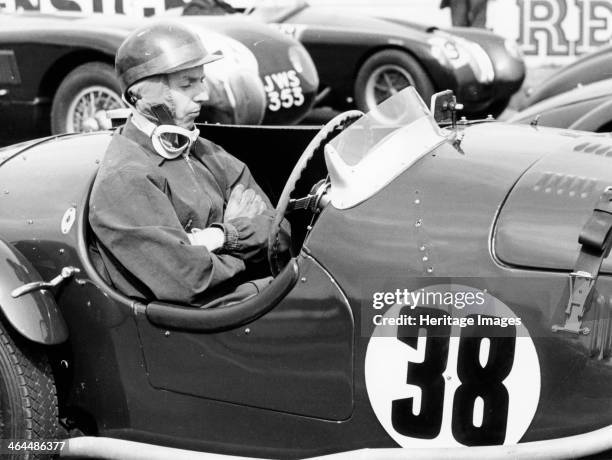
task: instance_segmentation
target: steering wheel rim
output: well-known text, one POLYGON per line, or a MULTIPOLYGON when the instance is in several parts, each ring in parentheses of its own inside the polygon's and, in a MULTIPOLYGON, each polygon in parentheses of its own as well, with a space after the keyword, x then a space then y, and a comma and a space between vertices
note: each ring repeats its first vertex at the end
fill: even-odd
MULTIPOLYGON (((276 207, 275 217, 270 229, 268 237, 268 260, 272 274, 275 276, 280 272, 285 264, 280 260, 278 250, 280 225, 285 216, 291 195, 302 174, 317 151, 351 123, 364 115, 364 113, 358 110, 351 110, 342 113, 327 122, 307 146, 294 167, 284 187, 276 207)), ((294 256, 290 247, 291 256, 294 256)))

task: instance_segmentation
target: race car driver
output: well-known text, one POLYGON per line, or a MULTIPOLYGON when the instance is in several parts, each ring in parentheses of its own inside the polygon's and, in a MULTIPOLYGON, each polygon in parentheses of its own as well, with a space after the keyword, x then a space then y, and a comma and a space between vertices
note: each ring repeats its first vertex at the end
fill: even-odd
MULTIPOLYGON (((273 218, 273 207, 244 164, 213 143, 200 137, 194 122, 207 98, 204 66, 220 57, 207 52, 199 36, 183 25, 170 22, 161 22, 145 26, 129 35, 117 51, 115 69, 122 86, 123 96, 131 109, 131 116, 125 125, 116 132, 108 148, 96 178, 90 200, 90 223, 96 237, 96 245, 108 278, 116 288, 130 297, 176 302, 197 306, 223 306, 255 295, 270 282, 270 278, 251 280, 250 265, 262 259, 267 249, 267 237, 273 218)), ((281 239, 281 249, 288 249, 289 231, 285 221, 281 239)))

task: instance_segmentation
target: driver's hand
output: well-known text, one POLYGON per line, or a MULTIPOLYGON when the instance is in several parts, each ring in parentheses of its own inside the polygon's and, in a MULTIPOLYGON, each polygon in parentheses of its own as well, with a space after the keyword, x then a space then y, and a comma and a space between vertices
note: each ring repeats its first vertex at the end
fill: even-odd
POLYGON ((231 244, 225 249, 230 253, 244 260, 248 259, 255 261, 265 255, 267 246, 267 241, 274 214, 270 209, 251 218, 245 217, 240 217, 229 220, 226 224, 231 226, 235 235, 234 237, 230 237, 231 244))
POLYGON ((260 195, 250 188, 245 189, 245 188, 242 184, 238 184, 232 191, 225 210, 223 222, 227 222, 240 217, 253 218, 263 212, 266 208, 266 204, 260 195))

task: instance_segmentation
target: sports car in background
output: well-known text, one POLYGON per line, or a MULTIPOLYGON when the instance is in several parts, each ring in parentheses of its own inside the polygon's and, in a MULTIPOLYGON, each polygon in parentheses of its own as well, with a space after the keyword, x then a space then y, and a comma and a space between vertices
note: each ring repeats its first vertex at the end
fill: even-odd
POLYGON ((507 121, 515 123, 530 123, 542 126, 583 130, 597 132, 612 132, 612 79, 605 79, 594 83, 582 85, 542 100, 513 115, 507 121))
MULTIPOLYGON (((80 17, 0 13, 0 138, 4 143, 54 133, 87 131, 99 129, 106 125, 100 115, 103 111, 122 106, 119 85, 113 70, 115 52, 128 33, 151 19, 134 19, 123 16, 79 18, 80 17)), ((207 71, 215 99, 202 113, 200 121, 253 124, 293 124, 305 116, 314 102, 318 83, 316 71, 308 54, 299 42, 264 25, 237 17, 218 21, 197 18, 185 19, 201 36, 211 52, 220 51, 227 57, 208 66, 207 71), (276 90, 277 101, 268 104, 266 97, 276 90), (219 109, 218 102, 226 106, 219 109)))
POLYGON ((36 448, 35 441, 65 438, 60 457, 142 459, 197 458, 197 452, 284 459, 338 453, 333 459, 378 458, 528 459, 581 457, 612 449, 612 262, 606 259, 612 242, 612 156, 592 154, 594 148, 612 150, 612 137, 592 133, 496 123, 463 123, 440 130, 436 121, 455 120, 453 97, 439 95, 434 102, 436 120, 412 87, 393 95, 368 116, 352 110, 332 120, 318 132, 310 127, 201 126, 204 134, 250 164, 254 177, 277 200, 277 224, 286 214, 302 237, 294 239, 295 257, 280 261, 275 252, 277 225, 270 226, 268 259, 275 279, 260 294, 225 308, 196 308, 150 298, 129 298, 108 283, 93 261, 92 233, 88 223, 88 199, 95 173, 113 133, 105 132, 59 136, 0 149, 0 440, 19 440, 22 451, 6 450, 14 459, 36 448), (400 109, 405 115, 405 124, 382 124, 380 114, 390 117, 400 109))
POLYGON ((318 103, 340 110, 355 107, 363 111, 373 110, 378 103, 397 91, 409 85, 415 86, 426 102, 436 90, 452 89, 465 107, 464 114, 470 116, 497 115, 504 110, 513 94, 520 88, 525 76, 525 66, 517 45, 489 31, 464 28, 441 29, 393 19, 382 19, 353 14, 345 9, 334 13, 322 8, 311 6, 304 0, 242 1, 194 0, 182 9, 185 15, 212 15, 245 13, 252 17, 277 26, 280 30, 300 40, 314 60, 321 81, 318 103), (244 6, 236 9, 229 4, 244 6))
POLYGON ((550 77, 538 85, 527 89, 528 96, 520 108, 524 109, 556 95, 570 91, 580 86, 612 78, 612 45, 608 45, 581 57, 572 63, 557 71, 550 77))

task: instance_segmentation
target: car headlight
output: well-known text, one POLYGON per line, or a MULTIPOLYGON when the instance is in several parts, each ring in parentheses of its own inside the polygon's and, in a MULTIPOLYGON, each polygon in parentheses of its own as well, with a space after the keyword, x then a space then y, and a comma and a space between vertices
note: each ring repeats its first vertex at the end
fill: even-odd
POLYGON ((520 47, 518 43, 514 40, 510 39, 506 39, 504 43, 505 44, 505 48, 512 57, 518 60, 522 60, 523 59, 523 55, 520 47))

